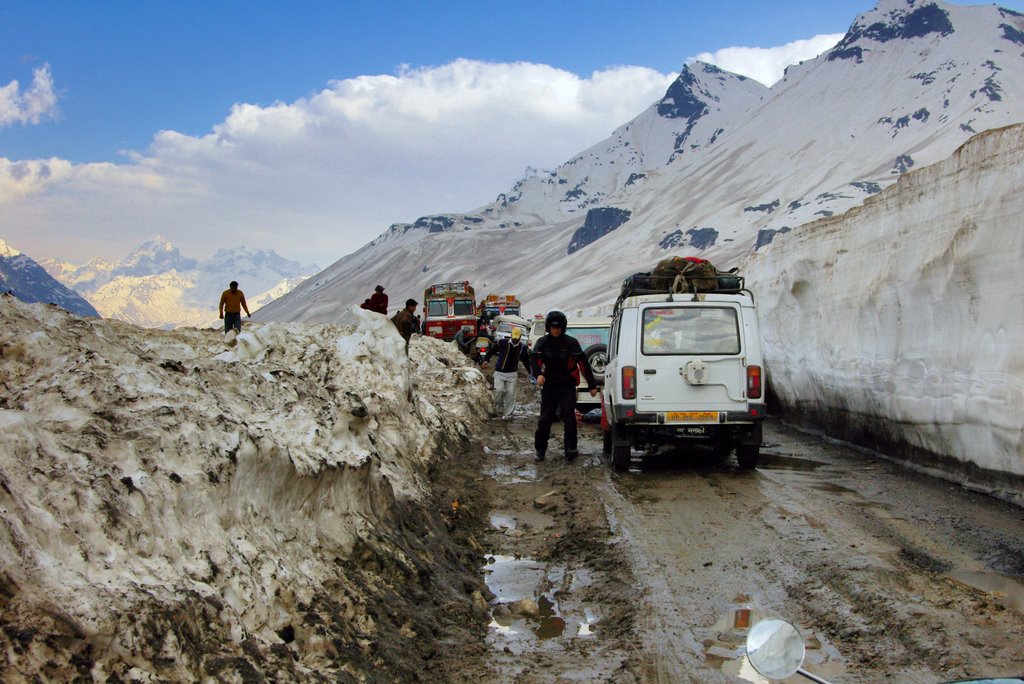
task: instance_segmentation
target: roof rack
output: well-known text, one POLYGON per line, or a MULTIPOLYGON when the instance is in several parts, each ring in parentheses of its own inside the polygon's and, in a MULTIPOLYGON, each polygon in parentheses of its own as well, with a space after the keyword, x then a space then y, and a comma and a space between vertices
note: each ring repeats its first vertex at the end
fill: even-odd
POLYGON ((677 273, 668 286, 664 277, 655 276, 649 272, 635 273, 624 280, 618 297, 613 307, 613 315, 617 312, 624 300, 628 297, 650 295, 667 295, 666 301, 674 301, 673 295, 684 294, 693 294, 695 299, 698 294, 739 294, 746 293, 753 299, 752 293, 746 289, 744 276, 738 274, 735 268, 727 272, 718 272, 714 275, 696 276, 684 273, 677 273))

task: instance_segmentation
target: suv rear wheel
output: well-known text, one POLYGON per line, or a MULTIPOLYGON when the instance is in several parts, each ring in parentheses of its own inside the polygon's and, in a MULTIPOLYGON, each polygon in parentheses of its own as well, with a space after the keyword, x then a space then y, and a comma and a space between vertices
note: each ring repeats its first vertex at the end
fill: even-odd
POLYGON ((736 449, 738 466, 742 469, 749 470, 757 467, 759 458, 759 445, 738 445, 736 449))
POLYGON ((612 423, 611 435, 610 439, 611 445, 611 465, 616 472, 623 472, 627 471, 630 465, 631 457, 631 444, 625 430, 614 423, 612 423))

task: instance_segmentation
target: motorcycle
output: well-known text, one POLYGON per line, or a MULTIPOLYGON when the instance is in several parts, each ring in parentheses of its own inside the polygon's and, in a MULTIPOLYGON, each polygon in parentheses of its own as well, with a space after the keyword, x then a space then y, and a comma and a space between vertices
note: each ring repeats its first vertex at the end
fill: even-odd
POLYGON ((490 339, 483 335, 479 335, 475 341, 475 348, 473 356, 478 363, 483 363, 485 359, 490 346, 490 339))
MULTIPOLYGON (((762 676, 771 680, 782 680, 797 674, 819 684, 831 684, 828 681, 802 669, 805 655, 805 643, 798 629, 787 621, 777 618, 770 618, 759 621, 749 630, 746 640, 746 657, 751 666, 762 676)), ((947 684, 1024 684, 1024 678, 1017 677, 958 680, 947 684)))

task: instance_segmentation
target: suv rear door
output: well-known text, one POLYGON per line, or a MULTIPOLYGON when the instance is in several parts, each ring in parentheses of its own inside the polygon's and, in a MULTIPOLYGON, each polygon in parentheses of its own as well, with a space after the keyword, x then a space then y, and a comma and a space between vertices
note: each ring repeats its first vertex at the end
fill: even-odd
POLYGON ((714 412, 747 410, 746 388, 747 384, 742 321, 740 306, 732 302, 666 302, 649 304, 641 306, 636 376, 637 380, 637 411, 641 413, 666 412, 666 422, 719 422, 714 412), (695 412, 708 412, 704 417, 695 412))

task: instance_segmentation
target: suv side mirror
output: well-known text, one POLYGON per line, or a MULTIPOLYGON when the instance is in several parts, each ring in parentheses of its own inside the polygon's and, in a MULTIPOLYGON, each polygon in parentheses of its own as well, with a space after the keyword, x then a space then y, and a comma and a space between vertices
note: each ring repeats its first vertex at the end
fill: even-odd
POLYGON ((746 641, 746 651, 748 660, 757 672, 768 679, 777 680, 786 679, 799 671, 804 659, 805 651, 804 641, 795 626, 782 619, 770 618, 756 623, 748 633, 746 641))

